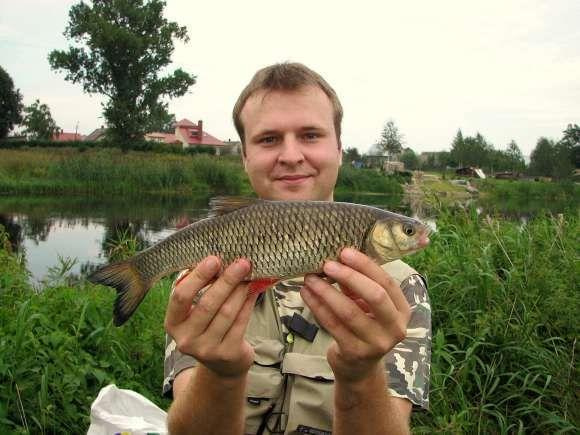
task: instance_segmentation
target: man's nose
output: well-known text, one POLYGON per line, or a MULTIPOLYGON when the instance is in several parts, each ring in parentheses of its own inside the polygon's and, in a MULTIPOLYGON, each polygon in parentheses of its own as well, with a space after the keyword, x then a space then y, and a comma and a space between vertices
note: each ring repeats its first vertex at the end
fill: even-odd
POLYGON ((300 163, 304 161, 304 157, 300 142, 297 138, 293 137, 286 137, 284 138, 279 158, 279 162, 287 164, 296 164, 300 163))

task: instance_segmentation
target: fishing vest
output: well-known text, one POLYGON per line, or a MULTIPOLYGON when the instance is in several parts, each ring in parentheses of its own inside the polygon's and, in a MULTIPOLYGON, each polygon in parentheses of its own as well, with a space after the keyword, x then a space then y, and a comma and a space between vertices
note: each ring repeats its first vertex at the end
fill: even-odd
MULTIPOLYGON (((248 375, 245 409, 246 423, 245 434, 307 434, 326 435, 332 432, 334 397, 334 374, 327 361, 326 355, 327 350, 333 339, 323 328, 318 327, 313 340, 309 331, 316 323, 314 317, 306 305, 302 314, 301 325, 305 328, 302 335, 293 333, 290 340, 284 341, 282 326, 273 292, 268 290, 260 303, 255 307, 246 332, 246 340, 254 347, 255 359, 248 375)), ((381 266, 399 285, 407 278, 418 272, 400 260, 396 260, 381 266)))

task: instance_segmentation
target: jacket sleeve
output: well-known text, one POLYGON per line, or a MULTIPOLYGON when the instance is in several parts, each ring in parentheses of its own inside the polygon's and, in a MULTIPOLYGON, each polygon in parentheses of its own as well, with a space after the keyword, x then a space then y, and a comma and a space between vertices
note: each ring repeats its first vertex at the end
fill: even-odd
POLYGON ((385 359, 385 363, 388 376, 389 388, 389 394, 396 397, 406 398, 413 403, 414 408, 429 409, 429 387, 431 352, 431 308, 425 280, 419 275, 412 275, 402 282, 400 286, 411 308, 411 317, 407 329, 407 337, 388 353, 385 359))

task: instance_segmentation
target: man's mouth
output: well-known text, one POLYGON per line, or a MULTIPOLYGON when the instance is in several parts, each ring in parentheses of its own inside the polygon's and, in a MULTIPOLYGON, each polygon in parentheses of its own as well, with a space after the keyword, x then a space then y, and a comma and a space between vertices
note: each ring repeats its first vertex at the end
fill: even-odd
POLYGON ((297 174, 293 175, 286 175, 278 177, 276 177, 276 180, 284 183, 291 184, 299 184, 304 181, 311 177, 311 175, 301 174, 297 174))

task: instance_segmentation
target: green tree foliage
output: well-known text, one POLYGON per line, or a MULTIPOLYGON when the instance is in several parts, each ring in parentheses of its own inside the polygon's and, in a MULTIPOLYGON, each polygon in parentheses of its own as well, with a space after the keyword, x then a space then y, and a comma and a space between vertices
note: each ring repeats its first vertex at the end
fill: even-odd
POLYGON ((525 163, 522 152, 516 142, 513 140, 508 144, 508 148, 505 153, 508 159, 508 163, 511 167, 511 171, 522 171, 525 167, 525 163))
POLYGON ((388 120, 385 124, 382 131, 379 139, 377 143, 378 148, 384 153, 397 154, 401 152, 404 141, 404 136, 400 133, 398 128, 393 120, 388 120))
POLYGON ((405 148, 402 153, 400 157, 400 161, 404 163, 406 169, 410 170, 414 170, 419 168, 419 159, 416 153, 410 148, 405 148))
POLYGON ((575 168, 580 168, 580 127, 576 124, 569 124, 563 133, 563 137, 560 142, 571 149, 571 159, 572 163, 575 168))
POLYGON ((343 156, 344 161, 349 163, 353 161, 359 161, 363 158, 362 157, 356 147, 349 147, 344 149, 343 156))
POLYGON ((452 143, 451 156, 454 162, 460 167, 469 166, 473 166, 485 168, 491 168, 491 154, 494 146, 487 142, 485 138, 478 132, 475 137, 463 137, 460 130, 452 143))
POLYGON ((66 51, 53 50, 49 56, 50 65, 55 70, 66 71, 65 79, 74 83, 81 83, 88 94, 105 94, 109 100, 103 104, 104 115, 109 127, 109 138, 125 144, 141 140, 146 132, 163 129, 172 119, 167 110, 167 103, 161 99, 183 96, 195 82, 195 77, 178 68, 171 74, 160 78, 159 72, 170 64, 174 48, 173 39, 188 42, 187 29, 165 19, 163 13, 166 3, 161 0, 93 0, 91 5, 81 2, 73 6, 69 13, 69 23, 63 35, 77 44, 66 51))
POLYGON ((22 120, 21 112, 23 107, 22 102, 22 96, 18 89, 14 89, 14 84, 12 79, 8 73, 0 66, 0 139, 5 138, 15 125, 20 123, 22 120))
POLYGON ((553 141, 544 137, 538 139, 536 146, 532 152, 530 158, 530 164, 529 171, 532 175, 551 176, 554 168, 554 149, 555 145, 553 141))
POLYGON ((57 125, 51 115, 49 107, 45 104, 41 104, 38 98, 33 104, 24 108, 25 115, 22 123, 25 128, 23 132, 28 137, 32 139, 41 139, 48 140, 52 139, 54 135, 59 133, 61 130, 57 125))

